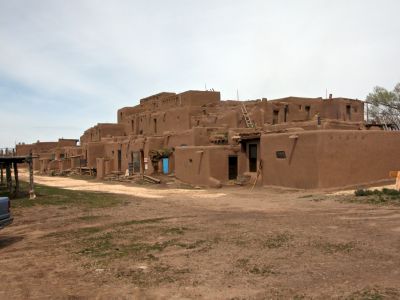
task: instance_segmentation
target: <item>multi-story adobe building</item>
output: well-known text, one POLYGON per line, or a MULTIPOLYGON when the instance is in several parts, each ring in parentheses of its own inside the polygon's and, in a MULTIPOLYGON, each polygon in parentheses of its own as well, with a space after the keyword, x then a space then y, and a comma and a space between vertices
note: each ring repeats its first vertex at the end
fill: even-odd
POLYGON ((366 126, 364 119, 364 101, 343 98, 308 98, 290 97, 274 100, 260 99, 249 101, 226 100, 221 102, 219 91, 189 91, 178 94, 163 92, 140 100, 140 105, 118 109, 116 124, 100 123, 84 132, 80 139, 80 146, 55 147, 50 154, 38 152, 36 168, 42 170, 73 168, 79 164, 96 170, 98 179, 114 172, 143 174, 172 173, 179 179, 190 184, 209 186, 220 186, 242 178, 250 178, 250 182, 256 181, 260 185, 280 186, 306 189, 347 187, 375 183, 387 180, 389 171, 400 169, 400 160, 395 153, 400 145, 400 132, 383 130, 381 126, 366 126))

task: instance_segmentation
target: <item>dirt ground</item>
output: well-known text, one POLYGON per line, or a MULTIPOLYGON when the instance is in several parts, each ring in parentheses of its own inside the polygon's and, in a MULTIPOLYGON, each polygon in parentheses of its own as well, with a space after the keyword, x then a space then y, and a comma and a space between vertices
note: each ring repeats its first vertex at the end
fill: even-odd
POLYGON ((35 176, 36 183, 76 190, 118 193, 123 200, 120 204, 109 207, 44 206, 20 207, 14 209, 14 224, 0 231, 0 299, 241 299, 400 299, 400 206, 381 206, 342 202, 349 194, 294 191, 266 188, 257 188, 250 192, 248 187, 228 187, 214 190, 163 188, 114 184, 55 177, 35 176))

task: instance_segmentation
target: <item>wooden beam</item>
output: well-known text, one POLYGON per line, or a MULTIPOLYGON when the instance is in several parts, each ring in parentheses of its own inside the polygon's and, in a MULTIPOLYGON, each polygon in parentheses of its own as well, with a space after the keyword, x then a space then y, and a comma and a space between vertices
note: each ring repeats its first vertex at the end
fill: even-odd
POLYGON ((6 166, 6 175, 7 187, 7 191, 8 189, 10 196, 12 192, 12 183, 11 170, 10 163, 7 163, 6 166))
POLYGON ((33 172, 33 168, 32 157, 31 155, 29 159, 28 160, 29 172, 29 176, 30 192, 29 190, 30 200, 32 200, 36 198, 36 196, 34 190, 34 185, 33 172))
POLYGON ((3 167, 3 166, 2 162, 1 164, 0 162, 0 185, 3 185, 4 183, 3 167))
POLYGON ((15 185, 14 194, 15 192, 15 197, 18 197, 19 193, 19 186, 18 169, 18 165, 15 161, 14 163, 14 171, 15 185))

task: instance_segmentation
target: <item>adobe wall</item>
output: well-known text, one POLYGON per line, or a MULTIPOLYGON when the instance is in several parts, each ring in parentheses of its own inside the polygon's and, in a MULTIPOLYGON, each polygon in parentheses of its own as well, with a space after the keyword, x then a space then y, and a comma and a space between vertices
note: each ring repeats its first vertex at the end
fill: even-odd
POLYGON ((345 121, 356 122, 364 122, 364 102, 356 100, 349 99, 343 98, 334 98, 332 99, 323 100, 323 104, 321 113, 321 117, 329 119, 333 119, 345 121))
POLYGON ((319 187, 322 188, 346 186, 350 186, 374 183, 383 180, 389 180, 389 171, 395 171, 400 170, 400 158, 398 154, 400 147, 400 136, 399 132, 387 131, 337 131, 324 131, 318 133, 319 139, 318 152, 319 174, 319 187))
POLYGON ((52 149, 57 147, 58 146, 58 142, 35 142, 37 143, 29 144, 22 144, 16 145, 16 155, 21 156, 26 156, 30 154, 30 153, 34 153, 37 154, 37 153, 50 151, 52 149))
POLYGON ((315 131, 304 131, 295 133, 275 133, 262 135, 260 141, 260 157, 263 161, 262 178, 263 185, 270 185, 295 188, 310 189, 318 187, 318 174, 317 149, 318 140, 315 131), (286 156, 285 159, 277 158, 276 151, 284 151, 286 156), (298 139, 290 138, 297 135, 298 139))
POLYGON ((238 156, 239 164, 240 165, 240 161, 246 158, 240 150, 240 147, 224 146, 210 146, 198 147, 194 147, 177 147, 175 150, 175 176, 179 179, 185 182, 198 185, 217 187, 224 183, 228 182, 228 159, 229 155, 238 156))
POLYGON ((62 138, 58 140, 57 146, 60 147, 72 146, 76 146, 78 141, 77 139, 66 139, 62 138))
POLYGON ((208 104, 215 104, 219 103, 220 99, 220 94, 219 92, 209 91, 196 91, 190 90, 192 91, 187 91, 179 94, 180 98, 180 105, 191 106, 202 106, 208 104))
POLYGON ((104 157, 105 151, 104 142, 92 142, 86 144, 86 155, 87 167, 94 168, 96 168, 97 163, 96 162, 96 158, 100 157, 104 157))
POLYGON ((396 155, 396 151, 400 146, 400 136, 399 132, 383 131, 349 130, 321 130, 319 131, 301 131, 292 133, 264 134, 261 138, 261 157, 263 161, 263 184, 305 189, 330 188, 361 185, 375 183, 389 179, 389 171, 400 169, 400 159, 396 155), (276 151, 285 151, 286 159, 277 158, 276 151))

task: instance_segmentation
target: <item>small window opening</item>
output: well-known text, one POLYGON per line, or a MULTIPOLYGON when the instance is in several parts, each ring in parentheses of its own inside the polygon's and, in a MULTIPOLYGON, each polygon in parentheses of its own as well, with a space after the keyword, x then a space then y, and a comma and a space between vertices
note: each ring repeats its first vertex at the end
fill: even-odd
POLYGON ((276 158, 281 159, 286 159, 286 155, 285 151, 276 151, 276 158))

